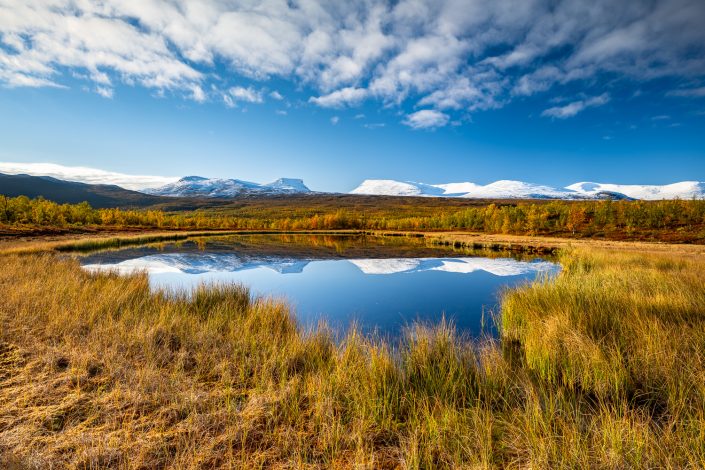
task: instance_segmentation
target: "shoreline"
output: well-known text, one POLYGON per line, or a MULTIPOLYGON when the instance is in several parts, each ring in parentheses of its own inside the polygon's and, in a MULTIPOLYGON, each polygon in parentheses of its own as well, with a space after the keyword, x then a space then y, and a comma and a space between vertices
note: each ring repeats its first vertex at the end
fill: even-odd
POLYGON ((125 231, 106 231, 79 233, 0 237, 0 254, 21 254, 45 252, 59 252, 89 250, 104 247, 117 247, 164 241, 175 241, 189 238, 246 235, 364 235, 384 237, 399 237, 422 238, 433 244, 452 245, 465 248, 492 249, 545 254, 555 253, 559 250, 577 248, 589 248, 656 253, 663 252, 693 255, 705 255, 705 245, 655 242, 582 239, 541 236, 494 234, 461 231, 443 232, 415 231, 339 230, 316 230, 294 231, 268 230, 206 230, 200 231, 129 230, 125 231))

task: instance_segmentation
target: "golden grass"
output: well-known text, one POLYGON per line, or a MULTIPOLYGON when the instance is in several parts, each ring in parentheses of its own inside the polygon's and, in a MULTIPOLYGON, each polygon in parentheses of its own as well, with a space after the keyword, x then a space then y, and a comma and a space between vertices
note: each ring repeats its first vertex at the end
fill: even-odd
POLYGON ((150 291, 146 275, 87 274, 75 262, 49 254, 11 255, 0 258, 0 465, 33 468, 621 468, 705 467, 705 263, 701 258, 656 254, 579 251, 563 253, 564 272, 555 280, 542 280, 505 293, 501 341, 473 344, 460 339, 449 324, 413 327, 399 344, 391 345, 352 333, 337 344, 325 327, 309 332, 300 331, 283 303, 253 298, 240 286, 215 285, 174 297, 150 291))
POLYGON ((142 245, 159 242, 180 241, 197 238, 216 237, 235 235, 340 235, 360 234, 364 232, 354 230, 318 231, 300 231, 296 232, 286 231, 244 230, 235 231, 229 230, 208 230, 204 231, 157 231, 135 234, 115 234, 105 235, 98 232, 93 236, 82 235, 78 236, 64 236, 54 240, 48 241, 41 237, 37 240, 26 240, 21 238, 0 243, 0 255, 39 254, 49 252, 83 252, 122 248, 127 246, 142 245))

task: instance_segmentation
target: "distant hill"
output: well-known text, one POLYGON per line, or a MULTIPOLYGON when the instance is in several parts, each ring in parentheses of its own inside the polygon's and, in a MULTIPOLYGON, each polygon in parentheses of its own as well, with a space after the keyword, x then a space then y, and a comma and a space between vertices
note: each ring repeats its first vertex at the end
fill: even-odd
POLYGON ((129 190, 113 185, 97 185, 66 181, 48 177, 24 175, 8 175, 0 173, 0 194, 12 197, 23 195, 32 198, 42 196, 47 199, 60 203, 78 203, 86 201, 96 208, 121 207, 142 207, 156 205, 164 202, 165 198, 129 190))

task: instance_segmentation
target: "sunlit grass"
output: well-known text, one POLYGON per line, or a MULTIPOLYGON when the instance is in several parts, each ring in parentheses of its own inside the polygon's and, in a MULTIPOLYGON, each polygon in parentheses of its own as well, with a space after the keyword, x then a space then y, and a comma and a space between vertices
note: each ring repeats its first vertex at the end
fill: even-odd
MULTIPOLYGON (((53 241, 28 241, 22 240, 16 243, 10 243, 6 246, 0 246, 0 255, 23 254, 39 254, 49 252, 86 252, 117 249, 131 246, 162 242, 175 242, 193 239, 203 239, 213 237, 221 237, 231 235, 243 236, 248 235, 286 235, 292 233, 283 231, 274 232, 270 231, 244 230, 238 231, 213 230, 209 231, 151 232, 145 234, 133 235, 115 235, 111 236, 97 235, 93 237, 82 236, 72 239, 53 241)), ((314 234, 318 236, 331 234, 335 235, 358 234, 362 232, 341 230, 333 232, 327 231, 303 232, 296 232, 296 234, 314 234)))
POLYGON ((503 337, 472 344, 459 336, 450 324, 411 327, 401 341, 392 345, 353 331, 339 341, 323 326, 307 333, 298 328, 284 303, 251 297, 246 288, 230 285, 203 286, 190 293, 174 295, 151 291, 146 275, 91 274, 80 269, 77 262, 45 254, 3 256, 0 261, 0 464, 12 462, 33 468, 221 468, 496 468, 586 468, 701 467, 705 466, 705 262, 700 258, 662 254, 575 251, 562 254, 563 271, 555 280, 543 280, 505 293, 500 325, 503 337))

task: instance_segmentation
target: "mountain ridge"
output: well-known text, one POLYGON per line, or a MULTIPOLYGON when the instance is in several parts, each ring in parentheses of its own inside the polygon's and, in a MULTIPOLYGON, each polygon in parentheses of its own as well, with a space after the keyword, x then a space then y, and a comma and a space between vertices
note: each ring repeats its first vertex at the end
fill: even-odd
MULTIPOLYGON (((31 197, 43 196, 54 201, 71 203, 88 201, 95 207, 142 206, 169 203, 177 199, 188 205, 192 200, 204 204, 218 203, 239 197, 263 197, 310 196, 318 194, 341 195, 346 193, 324 193, 312 191, 299 178, 280 178, 270 183, 262 184, 231 178, 210 178, 192 175, 162 186, 135 191, 112 184, 93 184, 70 181, 48 176, 0 173, 0 193, 9 196, 25 195, 31 197)), ((514 180, 500 180, 484 185, 468 182, 429 184, 420 182, 385 179, 367 179, 347 194, 352 195, 455 198, 462 199, 508 199, 580 200, 627 199, 652 200, 685 199, 705 199, 705 182, 685 181, 662 185, 628 185, 582 181, 560 188, 514 180)))
POLYGON ((35 198, 40 196, 58 203, 69 203, 74 204, 86 201, 96 208, 118 207, 145 207, 163 202, 163 198, 136 191, 126 189, 116 185, 104 184, 92 184, 62 180, 48 176, 34 176, 25 174, 11 175, 0 173, 0 194, 10 197, 24 196, 35 198))
POLYGON ((705 182, 686 181, 663 185, 624 185, 607 183, 581 182, 560 188, 512 180, 500 180, 484 185, 468 182, 431 184, 409 181, 402 181, 383 179, 366 179, 349 194, 369 195, 436 197, 455 197, 471 199, 551 199, 574 200, 627 199, 658 200, 663 199, 705 199, 705 182))
POLYGON ((237 179, 225 178, 209 178, 197 176, 186 176, 173 183, 169 183, 160 187, 143 189, 143 193, 152 195, 168 197, 194 197, 227 198, 236 197, 242 195, 296 194, 311 193, 310 189, 304 184, 303 180, 294 178, 280 178, 271 183, 261 184, 237 179))

